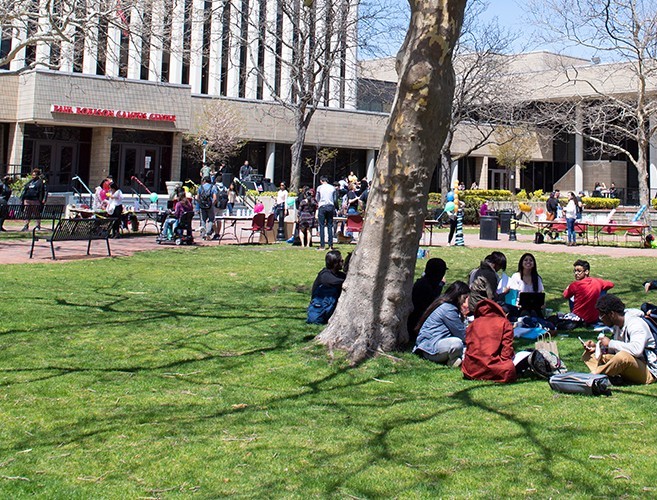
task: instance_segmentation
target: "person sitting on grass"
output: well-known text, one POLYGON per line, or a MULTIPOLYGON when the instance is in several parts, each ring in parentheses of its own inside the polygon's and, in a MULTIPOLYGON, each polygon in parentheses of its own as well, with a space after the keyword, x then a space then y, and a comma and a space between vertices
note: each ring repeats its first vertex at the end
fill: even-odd
POLYGON ((520 258, 518 265, 518 271, 512 275, 509 281, 509 288, 515 296, 513 300, 514 313, 518 316, 527 315, 542 316, 542 311, 523 311, 519 310, 519 297, 520 293, 539 293, 544 292, 544 288, 542 280, 537 271, 537 267, 535 257, 530 253, 525 253, 520 258))
POLYGON ((598 278, 590 277, 590 264, 584 260, 579 259, 574 262, 574 267, 573 271, 575 279, 563 292, 563 297, 572 301, 571 306, 571 310, 580 320, 589 325, 597 323, 599 315, 595 305, 602 293, 614 287, 614 283, 598 278))
POLYGON ((468 297, 470 291, 468 285, 461 281, 456 281, 447 288, 445 293, 431 304, 419 322, 417 340, 413 352, 429 360, 437 363, 446 364, 451 367, 459 367, 462 361, 465 339, 465 318, 468 313, 468 297))
POLYGON ((486 298, 498 301, 503 301, 505 294, 509 291, 508 286, 498 294, 498 288, 499 278, 497 273, 501 270, 505 270, 507 264, 506 257, 502 252, 494 251, 483 259, 479 267, 472 270, 469 276, 469 285, 471 290, 469 303, 470 311, 473 314, 475 306, 483 299, 486 298))
POLYGON ((412 300, 413 310, 409 316, 407 324, 409 335, 409 342, 414 343, 416 336, 416 330, 419 325, 418 321, 433 302, 440 297, 445 284, 444 277, 448 268, 444 260, 439 258, 432 258, 427 261, 423 275, 415 282, 412 291, 412 300))
POLYGON ((313 284, 311 292, 311 301, 308 307, 307 314, 307 323, 316 324, 326 324, 333 313, 342 290, 342 285, 347 275, 342 271, 343 267, 343 260, 340 251, 334 250, 330 250, 325 257, 325 268, 319 272, 313 284))
POLYGON ((474 321, 468 325, 465 338, 466 349, 461 368, 465 378, 476 380, 487 380, 506 383, 515 381, 517 377, 514 361, 515 354, 513 347, 514 334, 512 325, 507 318, 501 306, 492 300, 485 298, 474 307, 474 321))
POLYGON ((613 328, 613 338, 611 339, 601 334, 597 344, 589 339, 584 344, 585 350, 581 358, 592 373, 620 377, 624 383, 639 384, 652 384, 657 378, 657 356, 655 352, 655 341, 648 325, 642 318, 642 312, 637 310, 625 309, 625 304, 616 295, 608 294, 599 298, 596 304, 600 320, 607 326, 613 328))
POLYGON ((653 290, 657 289, 657 280, 648 280, 643 283, 643 284, 645 292, 647 293, 651 290, 653 290))

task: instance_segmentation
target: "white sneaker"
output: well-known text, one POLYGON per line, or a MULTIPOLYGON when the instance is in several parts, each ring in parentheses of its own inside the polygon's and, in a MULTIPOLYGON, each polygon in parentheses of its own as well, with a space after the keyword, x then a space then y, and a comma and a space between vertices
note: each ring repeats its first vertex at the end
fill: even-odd
POLYGON ((454 368, 458 368, 460 367, 462 363, 462 359, 461 358, 457 358, 457 359, 449 363, 448 364, 449 367, 454 368))

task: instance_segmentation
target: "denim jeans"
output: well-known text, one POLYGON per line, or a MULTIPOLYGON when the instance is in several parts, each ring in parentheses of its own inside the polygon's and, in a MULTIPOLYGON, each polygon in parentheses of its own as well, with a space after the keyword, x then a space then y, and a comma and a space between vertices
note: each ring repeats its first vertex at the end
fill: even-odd
POLYGON ((576 241, 576 236, 575 227, 576 219, 572 218, 568 218, 566 219, 567 225, 567 241, 570 243, 575 243, 576 241))
POLYGON ((324 228, 326 227, 328 239, 327 242, 329 247, 333 247, 333 228, 334 206, 332 205, 324 205, 318 208, 318 222, 320 237, 320 248, 325 248, 325 235, 324 228))

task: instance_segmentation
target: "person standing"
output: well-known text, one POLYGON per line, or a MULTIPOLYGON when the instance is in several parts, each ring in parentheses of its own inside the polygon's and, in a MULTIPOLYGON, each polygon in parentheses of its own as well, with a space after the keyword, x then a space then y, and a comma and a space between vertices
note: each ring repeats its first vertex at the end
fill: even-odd
POLYGON ((320 180, 320 186, 317 188, 316 199, 318 203, 318 219, 320 238, 320 245, 317 250, 325 250, 326 245, 333 250, 333 219, 335 212, 336 189, 333 185, 329 184, 327 176, 322 176, 320 180), (325 240, 325 229, 326 227, 327 239, 325 240))
POLYGON ((12 194, 11 181, 11 177, 7 175, 3 178, 2 185, 0 188, 0 232, 4 232, 7 230, 3 228, 4 221, 8 215, 8 204, 12 194))
POLYGON ((567 227, 567 246, 576 246, 576 238, 575 225, 577 217, 578 210, 577 203, 577 198, 574 192, 570 191, 569 194, 569 200, 565 208, 565 212, 567 227))
POLYGON ((276 204, 274 209, 275 217, 278 222, 279 226, 284 224, 284 220, 286 212, 286 206, 288 195, 285 183, 281 181, 277 195, 276 200, 276 204))
POLYGON ((197 193, 197 200, 200 210, 200 214, 201 224, 200 229, 202 238, 208 239, 212 236, 215 213, 214 208, 217 203, 217 189, 215 185, 211 183, 211 180, 209 176, 203 177, 201 186, 199 186, 197 193))
POLYGON ((40 223, 41 207, 45 204, 46 198, 46 189, 45 184, 41 176, 41 170, 35 167, 31 174, 31 180, 25 186, 21 195, 21 201, 23 205, 27 207, 26 212, 27 221, 21 231, 29 231, 29 223, 33 217, 36 221, 36 231, 41 229, 40 223))
POLYGON ((556 196, 555 192, 551 192, 547 201, 546 202, 546 210, 547 214, 546 217, 547 221, 554 221, 557 216, 557 208, 559 204, 558 199, 556 196))

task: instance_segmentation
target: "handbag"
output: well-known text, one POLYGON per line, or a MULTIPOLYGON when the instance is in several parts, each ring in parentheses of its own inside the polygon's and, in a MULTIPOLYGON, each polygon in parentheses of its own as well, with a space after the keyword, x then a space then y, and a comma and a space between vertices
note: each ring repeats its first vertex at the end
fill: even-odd
POLYGON ((559 355, 558 348, 556 341, 552 339, 550 332, 545 332, 543 335, 539 336, 535 344, 535 349, 540 349, 548 351, 553 353, 558 356, 559 355))

